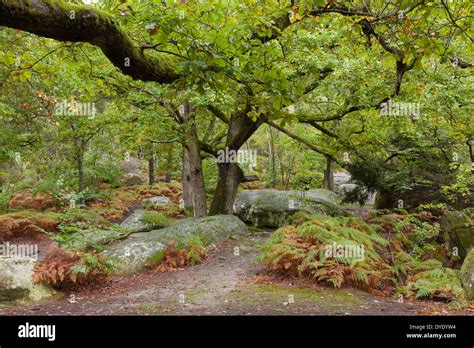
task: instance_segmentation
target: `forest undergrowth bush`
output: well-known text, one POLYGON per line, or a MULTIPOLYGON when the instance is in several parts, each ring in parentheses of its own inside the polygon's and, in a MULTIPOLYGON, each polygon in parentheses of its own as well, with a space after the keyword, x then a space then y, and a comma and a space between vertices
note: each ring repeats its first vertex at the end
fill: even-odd
POLYGON ((384 248, 388 245, 388 241, 382 238, 368 225, 356 218, 350 217, 333 218, 325 216, 314 216, 313 220, 305 222, 298 226, 289 226, 281 228, 274 232, 266 244, 260 247, 261 254, 257 259, 273 271, 286 275, 311 277, 319 282, 330 284, 336 287, 351 285, 363 288, 380 289, 387 285, 386 281, 389 277, 390 269, 378 253, 377 250, 384 248), (334 244, 338 246, 350 246, 354 248, 362 248, 364 257, 328 256, 326 249, 334 244))
POLYGON ((85 253, 57 248, 49 253, 43 261, 38 262, 34 269, 33 281, 37 283, 43 283, 59 290, 71 288, 77 285, 88 284, 106 277, 112 268, 111 264, 107 263, 101 256, 93 253, 85 253))
POLYGON ((150 263, 150 268, 156 269, 161 272, 165 272, 177 270, 177 269, 201 264, 207 258, 207 249, 204 242, 197 236, 190 236, 184 242, 174 241, 169 244, 166 249, 154 255, 150 263))
POLYGON ((35 238, 44 231, 52 233, 55 233, 59 231, 60 219, 59 213, 49 212, 46 213, 28 210, 23 210, 16 212, 0 215, 0 242, 4 239, 17 238, 15 237, 25 238, 23 237, 35 238))
POLYGON ((271 271, 283 276, 313 278, 316 282, 336 287, 353 286, 378 295, 393 296, 400 293, 412 298, 442 299, 457 308, 465 306, 464 293, 457 274, 457 270, 443 268, 442 256, 436 254, 437 247, 442 245, 439 241, 439 225, 430 213, 425 213, 402 216, 398 214, 388 215, 377 219, 370 224, 353 217, 332 217, 298 213, 293 216, 292 225, 278 229, 265 244, 259 247, 260 253, 256 260, 262 263, 271 271), (363 247, 364 253, 362 258, 345 255, 338 257, 327 257, 326 249, 332 245, 359 247, 363 247))
POLYGON ((406 285, 399 287, 398 292, 409 298, 425 299, 429 299, 437 301, 449 302, 450 308, 457 309, 465 308, 467 305, 465 293, 458 275, 459 271, 448 268, 435 268, 437 269, 428 270, 417 273, 408 277, 406 281, 406 285))
POLYGON ((180 200, 182 189, 181 183, 175 182, 169 183, 159 183, 152 186, 146 185, 140 185, 128 187, 122 187, 118 189, 110 188, 103 191, 102 196, 92 201, 88 205, 87 210, 94 212, 102 216, 112 222, 118 222, 122 221, 133 207, 140 203, 142 199, 158 196, 164 196, 169 198, 173 203, 169 208, 170 212, 169 217, 174 217, 180 214, 178 207, 172 206, 178 204, 180 200))

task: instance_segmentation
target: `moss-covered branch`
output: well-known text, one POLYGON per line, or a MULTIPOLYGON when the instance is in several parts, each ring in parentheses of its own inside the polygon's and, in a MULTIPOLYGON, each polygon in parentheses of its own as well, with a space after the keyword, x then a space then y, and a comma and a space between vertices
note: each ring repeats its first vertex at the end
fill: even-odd
POLYGON ((86 42, 99 47, 111 62, 125 74, 144 81, 154 81, 162 83, 168 83, 177 79, 178 75, 174 72, 175 58, 167 55, 156 56, 152 57, 145 54, 123 31, 120 26, 110 14, 90 6, 70 4, 61 1, 47 0, 0 0, 0 26, 26 31, 44 37, 61 41, 76 42, 86 42))

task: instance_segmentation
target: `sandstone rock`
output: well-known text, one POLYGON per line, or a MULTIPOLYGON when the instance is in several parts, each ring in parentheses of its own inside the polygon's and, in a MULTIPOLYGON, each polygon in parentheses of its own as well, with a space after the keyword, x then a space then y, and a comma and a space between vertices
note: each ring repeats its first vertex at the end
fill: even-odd
POLYGON ((459 211, 450 211, 445 213, 441 219, 441 230, 444 234, 446 244, 446 248, 448 255, 457 254, 463 260, 471 249, 474 247, 474 224, 469 216, 459 211))
POLYGON ((293 191, 280 191, 272 189, 264 189, 260 190, 249 190, 238 193, 234 205, 234 213, 242 220, 258 227, 280 227, 289 224, 288 220, 290 216, 299 211, 305 211, 314 214, 337 215, 346 215, 344 211, 337 206, 335 193, 324 189, 301 192, 293 191))
POLYGON ((210 217, 196 218, 189 218, 181 220, 174 224, 165 228, 144 233, 134 233, 127 239, 110 244, 102 254, 105 258, 113 263, 115 272, 121 274, 129 274, 137 272, 141 270, 148 264, 151 259, 159 253, 164 251, 167 245, 173 241, 184 243, 192 236, 198 236, 207 245, 224 241, 235 235, 243 234, 247 232, 247 226, 235 216, 229 215, 219 215, 210 217))
POLYGON ((53 296, 55 292, 51 289, 41 284, 34 284, 32 280, 33 270, 37 260, 30 258, 20 258, 0 257, 0 301, 31 300, 36 301, 53 296))
POLYGON ((140 174, 130 173, 128 173, 122 176, 122 180, 124 181, 126 186, 140 185, 145 183, 145 181, 142 176, 138 175, 140 174))
POLYGON ((126 160, 119 162, 118 167, 124 171, 126 173, 128 173, 139 174, 142 166, 141 162, 135 159, 128 159, 130 160, 126 160))
POLYGON ((471 249, 465 259, 461 268, 460 273, 461 282, 466 293, 467 300, 474 300, 474 249, 471 249))
POLYGON ((156 207, 165 206, 172 203, 170 199, 168 197, 164 196, 157 196, 155 197, 147 198, 142 201, 143 206, 146 208, 152 208, 156 207))

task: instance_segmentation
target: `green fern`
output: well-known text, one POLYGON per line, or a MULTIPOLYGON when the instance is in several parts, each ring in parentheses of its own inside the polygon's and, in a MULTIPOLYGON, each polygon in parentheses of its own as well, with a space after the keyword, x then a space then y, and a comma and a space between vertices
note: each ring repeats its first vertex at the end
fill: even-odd
POLYGON ((313 216, 312 220, 307 221, 297 226, 289 226, 276 230, 265 244, 259 247, 261 254, 257 257, 257 261, 262 262, 271 270, 283 273, 293 273, 299 276, 308 276, 319 282, 327 283, 339 288, 348 281, 358 286, 377 286, 383 278, 390 279, 390 269, 378 253, 376 249, 385 249, 389 242, 378 235, 373 228, 357 218, 351 217, 341 217, 313 216), (353 250, 363 250, 363 258, 355 257, 361 255, 332 255, 326 258, 325 251, 326 247, 334 244, 353 250))
POLYGON ((465 293, 458 275, 458 271, 453 269, 440 267, 432 270, 420 272, 408 278, 406 286, 400 287, 399 292, 404 294, 409 297, 432 299, 436 298, 444 300, 450 304, 450 307, 459 309, 467 306, 467 303, 465 293))

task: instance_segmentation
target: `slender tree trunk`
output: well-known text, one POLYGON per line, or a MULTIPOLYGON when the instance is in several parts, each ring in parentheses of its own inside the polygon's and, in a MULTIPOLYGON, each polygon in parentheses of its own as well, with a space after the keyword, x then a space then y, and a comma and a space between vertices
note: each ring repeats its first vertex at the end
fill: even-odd
POLYGON ((79 193, 83 192, 85 188, 84 179, 84 161, 85 145, 83 139, 77 136, 76 141, 76 162, 78 174, 78 185, 79 193))
POLYGON ((244 178, 244 173, 237 163, 218 163, 219 175, 219 179, 210 209, 210 215, 225 214, 233 214, 233 206, 239 184, 241 183, 244 178))
POLYGON ((149 158, 148 165, 148 171, 149 185, 152 186, 155 182, 155 156, 153 155, 149 158))
POLYGON ((183 145, 182 168, 182 174, 183 196, 183 203, 185 211, 193 211, 193 198, 191 178, 191 172, 189 162, 188 154, 185 147, 183 145))
POLYGON ((172 147, 170 144, 168 147, 166 162, 166 168, 165 181, 166 183, 170 183, 172 178, 172 164, 173 154, 172 147))
POLYGON ((334 191, 334 181, 333 164, 334 164, 332 159, 328 157, 326 157, 326 169, 324 172, 324 187, 330 191, 334 191))
POLYGON ((278 181, 276 170, 276 161, 275 146, 274 142, 273 131, 271 126, 268 126, 269 136, 269 157, 271 173, 271 184, 273 188, 277 185, 278 181))
MULTIPOLYGON (((3 192, 3 187, 5 181, 6 183, 6 178, 4 176, 0 175, 0 192, 3 192)), ((4 171, 5 173, 6 171, 6 166, 2 163, 0 163, 0 172, 4 171)))
POLYGON ((189 166, 189 171, 185 175, 185 181, 189 181, 192 190, 193 208, 195 217, 207 216, 207 206, 205 188, 200 151, 199 138, 198 138, 196 126, 194 120, 190 114, 190 103, 185 101, 183 111, 183 120, 185 124, 185 143, 184 147, 186 160, 189 166))
POLYGON ((78 177, 79 182, 78 189, 79 187, 79 192, 83 192, 84 190, 84 174, 83 155, 82 153, 78 155, 77 161, 78 177))
POLYGON ((284 178, 285 180, 284 172, 283 159, 282 161, 280 142, 280 131, 276 129, 276 145, 275 149, 276 153, 276 162, 280 173, 279 174, 281 184, 284 185, 284 178))
MULTIPOLYGON (((78 180, 78 185, 79 193, 80 193, 84 192, 85 188, 84 177, 84 152, 85 152, 83 143, 81 141, 78 147, 78 148, 76 160, 77 160, 78 180)), ((84 198, 80 198, 79 200, 79 204, 81 205, 85 204, 85 202, 84 198)))

